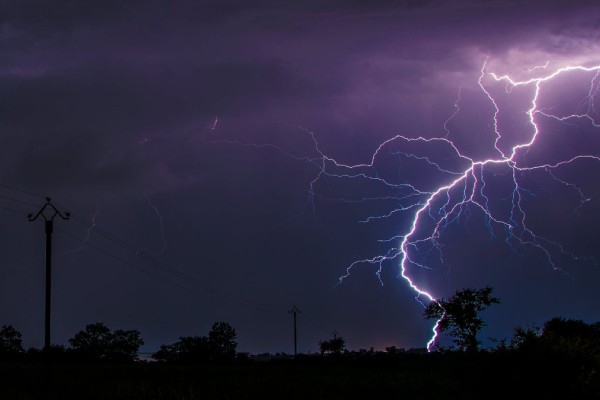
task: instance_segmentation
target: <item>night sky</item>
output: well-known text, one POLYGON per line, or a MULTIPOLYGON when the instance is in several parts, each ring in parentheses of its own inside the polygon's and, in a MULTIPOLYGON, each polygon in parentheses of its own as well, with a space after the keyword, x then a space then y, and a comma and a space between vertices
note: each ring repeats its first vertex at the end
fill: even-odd
POLYGON ((100 321, 115 329, 139 329, 148 352, 187 335, 206 335, 214 321, 228 321, 237 331, 240 352, 293 352, 291 306, 303 310, 298 317, 299 352, 311 352, 336 329, 350 348, 425 347, 434 324, 421 316, 428 296, 419 295, 400 274, 406 244, 405 272, 423 291, 445 299, 461 288, 491 285, 502 302, 482 314, 488 324, 480 338, 508 338, 516 326, 536 326, 555 316, 600 321, 600 113, 593 106, 600 101, 600 7, 596 1, 435 1, 240 1, 0 1, 0 324, 11 324, 22 332, 26 348, 43 345, 44 231, 42 221, 28 222, 27 214, 39 210, 49 195, 60 209, 72 212, 70 221, 56 220, 53 242, 53 343, 63 344, 87 324, 100 321), (502 75, 517 81, 547 77, 565 66, 583 66, 589 70, 566 71, 540 84, 513 86, 502 75), (537 106, 530 121, 533 98, 537 106))

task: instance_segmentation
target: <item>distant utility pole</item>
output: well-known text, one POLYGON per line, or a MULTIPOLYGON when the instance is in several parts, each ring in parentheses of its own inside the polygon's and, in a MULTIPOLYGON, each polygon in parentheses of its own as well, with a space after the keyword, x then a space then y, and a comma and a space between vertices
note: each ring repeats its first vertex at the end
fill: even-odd
POLYGON ((67 212, 61 213, 51 202, 51 198, 46 197, 46 203, 35 215, 31 214, 28 215, 29 222, 34 221, 41 216, 45 222, 46 246, 46 258, 45 303, 45 324, 44 347, 44 351, 47 352, 50 350, 51 342, 50 336, 51 316, 51 254, 53 226, 53 221, 56 216, 58 216, 64 220, 68 220, 71 215, 67 212))
POLYGON ((294 304, 293 308, 287 313, 292 313, 293 315, 294 336, 294 355, 296 358, 297 354, 297 323, 296 319, 297 313, 301 313, 301 309, 300 311, 294 304))

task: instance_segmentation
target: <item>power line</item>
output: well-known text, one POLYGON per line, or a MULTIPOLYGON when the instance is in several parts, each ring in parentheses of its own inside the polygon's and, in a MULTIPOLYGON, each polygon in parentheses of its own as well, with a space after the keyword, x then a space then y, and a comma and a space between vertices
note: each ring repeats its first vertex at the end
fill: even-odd
POLYGON ((323 333, 327 333, 327 330, 325 329, 321 326, 317 324, 310 318, 305 314, 304 315, 304 319, 311 324, 315 328, 323 333))
POLYGON ((176 282, 166 279, 158 275, 135 264, 130 262, 123 258, 113 254, 97 246, 85 241, 82 239, 62 229, 58 228, 56 230, 69 237, 75 240, 79 241, 96 250, 110 257, 119 261, 140 271, 147 273, 152 276, 158 279, 185 290, 192 290, 189 288, 181 285, 176 282))
POLYGON ((8 207, 2 206, 0 206, 0 209, 13 212, 16 213, 24 215, 28 215, 31 214, 27 211, 19 210, 8 207))
MULTIPOLYGON (((200 281, 196 278, 177 269, 170 265, 165 264, 145 252, 92 223, 88 221, 83 217, 73 213, 69 216, 75 221, 83 225, 87 228, 93 228, 92 232, 96 233, 113 243, 131 253, 136 257, 186 283, 199 288, 211 295, 228 301, 228 303, 235 302, 250 305, 255 308, 271 312, 281 312, 281 308, 274 308, 257 302, 253 300, 229 293, 221 289, 216 288, 200 281)), ((188 287, 183 286, 176 282, 165 278, 145 268, 143 268, 121 257, 115 255, 72 234, 62 229, 57 228, 58 231, 67 236, 97 250, 106 255, 149 275, 183 289, 190 290, 188 287)), ((0 184, 0 187, 16 192, 37 198, 45 198, 45 196, 18 188, 10 185, 0 184)), ((36 205, 38 204, 8 196, 0 196, 1 198, 26 205, 36 205)), ((0 206, 1 209, 23 214, 29 214, 27 212, 14 209, 8 207, 0 206)), ((55 201, 54 203, 62 208, 67 208, 55 201)))
POLYGON ((127 242, 99 227, 96 223, 88 221, 84 218, 76 214, 72 214, 73 219, 87 228, 93 228, 92 232, 98 233, 101 236, 130 252, 135 256, 163 271, 171 274, 178 278, 204 290, 225 298, 229 298, 238 302, 245 303, 252 303, 255 308, 276 313, 282 312, 280 308, 274 308, 250 299, 241 296, 235 295, 207 284, 188 274, 170 265, 160 261, 146 252, 140 251, 139 248, 127 243, 127 242))
MULTIPOLYGON (((133 253, 133 255, 167 273, 171 274, 176 278, 188 284, 201 289, 211 295, 220 299, 230 305, 243 304, 271 312, 279 312, 279 310, 268 307, 249 299, 229 293, 206 284, 193 277, 178 270, 172 267, 159 262, 146 254, 140 252, 134 247, 106 232, 102 230, 102 236, 116 244, 133 253)), ((56 229, 65 235, 86 245, 104 254, 140 271, 148 274, 155 278, 180 288, 187 290, 193 290, 190 288, 182 285, 174 281, 161 276, 153 272, 112 253, 98 246, 84 240, 62 229, 56 229)))
POLYGON ((40 204, 17 199, 12 197, 6 196, 0 196, 0 199, 3 199, 19 203, 31 206, 37 207, 40 204))
POLYGON ((24 194, 37 198, 41 198, 43 199, 47 196, 45 196, 20 189, 13 186, 8 185, 4 184, 0 184, 0 187, 24 194))
MULTIPOLYGON (((27 201, 10 196, 0 195, 0 199, 6 200, 10 202, 18 203, 24 205, 36 207, 40 204, 27 201)), ((3 210, 11 211, 16 213, 28 215, 29 211, 20 210, 10 207, 4 205, 0 207, 0 209, 5 209, 3 210)), ((31 195, 29 192, 24 192, 6 185, 0 184, 0 187, 26 194, 31 195)))
MULTIPOLYGON (((56 230, 71 238, 77 240, 94 249, 108 256, 136 269, 141 272, 146 273, 157 279, 182 289, 192 291, 193 289, 185 286, 173 280, 166 278, 155 273, 148 269, 144 268, 121 257, 111 253, 72 234, 61 229, 56 230)), ((246 299, 239 298, 224 292, 220 292, 213 288, 200 282, 190 278, 191 282, 187 282, 186 278, 179 276, 175 276, 186 283, 190 283, 193 286, 201 288, 206 292, 215 297, 219 297, 230 305, 236 305, 231 301, 235 300, 238 303, 242 303, 246 302, 246 299)), ((171 272, 167 270, 161 269, 166 272, 171 272)))

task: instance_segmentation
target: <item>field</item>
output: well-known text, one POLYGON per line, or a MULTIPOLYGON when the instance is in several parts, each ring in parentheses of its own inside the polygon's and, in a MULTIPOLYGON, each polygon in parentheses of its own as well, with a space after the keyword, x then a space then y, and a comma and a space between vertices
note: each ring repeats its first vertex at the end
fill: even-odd
POLYGON ((600 378, 595 367, 560 358, 529 357, 513 354, 485 353, 473 354, 449 353, 443 354, 401 354, 394 357, 325 358, 301 356, 296 360, 276 360, 265 362, 249 362, 233 365, 209 366, 173 365, 154 363, 114 364, 65 362, 61 363, 42 363, 24 362, 0 364, 0 399, 182 399, 239 399, 250 398, 273 399, 330 399, 353 398, 406 399, 467 399, 528 397, 538 399, 597 398, 600 393, 600 378))

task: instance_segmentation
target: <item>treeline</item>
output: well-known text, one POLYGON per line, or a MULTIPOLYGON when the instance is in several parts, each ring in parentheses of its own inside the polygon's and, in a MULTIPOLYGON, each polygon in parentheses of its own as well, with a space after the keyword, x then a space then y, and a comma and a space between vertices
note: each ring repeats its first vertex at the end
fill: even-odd
MULTIPOLYGON (((124 362, 138 361, 139 349, 144 343, 138 330, 112 330, 103 323, 98 322, 88 325, 68 340, 69 346, 60 346, 56 345, 43 351, 33 348, 25 350, 22 345, 22 334, 11 325, 4 325, 0 330, 0 361, 23 360, 36 360, 47 358, 58 361, 124 362)), ((218 363, 231 362, 237 359, 243 358, 246 354, 237 352, 237 335, 235 329, 226 322, 215 322, 207 336, 180 337, 178 341, 172 344, 160 346, 160 350, 152 355, 153 359, 160 362, 189 364, 194 363, 218 363)))
MULTIPOLYGON (((454 345, 449 347, 435 347, 435 353, 459 353, 472 354, 484 352, 534 357, 551 357, 575 360, 582 368, 600 376, 600 322, 592 323, 556 317, 537 328, 516 328, 510 340, 502 340, 494 347, 482 350, 478 335, 485 323, 478 315, 485 309, 501 301, 492 296, 493 289, 489 286, 482 289, 469 288, 457 291, 451 298, 432 301, 424 311, 424 318, 437 320, 438 330, 452 338, 454 345)), ((56 359, 119 362, 130 362, 138 360, 139 349, 144 343, 138 330, 110 330, 103 322, 88 325, 68 340, 69 346, 55 346, 45 351, 35 349, 23 350, 20 332, 10 325, 4 325, 0 330, 0 360, 51 357, 56 359)), ((171 344, 162 345, 151 357, 159 363, 182 364, 230 363, 236 361, 246 361, 250 359, 249 354, 237 352, 237 335, 235 329, 226 322, 219 321, 214 323, 206 336, 186 336, 171 344)), ((333 359, 345 359, 370 358, 389 359, 409 352, 395 347, 388 347, 384 353, 373 350, 348 351, 345 346, 345 340, 335 332, 332 339, 319 341, 320 354, 309 356, 333 359)), ((267 354, 253 357, 257 359, 290 358, 286 354, 275 357, 267 354)))
POLYGON ((138 330, 112 330, 102 323, 90 324, 70 338, 67 346, 54 346, 47 351, 22 348, 21 332, 6 324, 0 330, 0 373, 4 378, 0 390, 0 398, 22 399, 41 398, 131 399, 176 398, 245 398, 250 393, 260 393, 263 398, 326 398, 374 396, 412 398, 510 398, 516 393, 525 398, 564 399, 600 399, 600 322, 589 323, 579 320, 556 317, 535 328, 516 328, 512 337, 499 341, 492 347, 482 348, 478 335, 485 322, 479 317, 481 311, 499 302, 488 289, 463 289, 447 300, 437 299, 424 310, 424 318, 438 320, 438 330, 453 341, 449 347, 435 347, 431 353, 424 349, 403 349, 391 346, 382 351, 373 349, 347 350, 344 338, 336 333, 330 338, 319 342, 320 353, 291 355, 283 353, 250 355, 238 352, 236 330, 226 322, 215 322, 205 336, 185 336, 173 343, 163 345, 151 356, 155 362, 138 362, 138 353, 143 341, 138 330), (41 369, 41 361, 53 361, 41 369))
MULTIPOLYGON (((533 356, 537 355, 566 357, 600 364, 600 322, 589 323, 579 320, 556 317, 536 328, 516 328, 512 337, 507 340, 501 340, 496 346, 485 349, 476 348, 476 352, 499 353, 516 353, 533 356)), ((103 322, 88 325, 69 339, 69 346, 52 346, 49 352, 55 357, 80 360, 125 362, 138 360, 139 348, 144 343, 138 330, 110 330, 103 322)), ((226 322, 215 322, 207 336, 186 336, 171 344, 161 345, 159 350, 151 355, 152 359, 160 362, 185 364, 223 362, 249 359, 249 354, 237 352, 237 335, 235 329, 226 322)), ((350 351, 346 349, 344 339, 336 334, 332 339, 319 342, 320 356, 344 358, 370 357, 387 358, 404 354, 426 354, 425 349, 413 349, 407 350, 393 346, 387 347, 385 351, 367 350, 350 351)), ((22 334, 11 325, 4 325, 0 330, 0 360, 20 359, 41 357, 43 351, 33 348, 25 350, 22 345, 22 334)), ((436 348, 436 353, 473 352, 471 348, 464 349, 458 346, 436 348)), ((287 358, 292 357, 285 354, 261 354, 257 359, 287 358)))
POLYGON ((80 331, 68 340, 69 346, 54 345, 44 351, 34 348, 26 350, 22 347, 22 334, 10 325, 4 325, 0 331, 0 360, 38 360, 43 357, 58 360, 73 360, 127 362, 136 360, 140 346, 144 343, 138 330, 112 330, 102 323, 94 323, 86 326, 84 330, 80 331))

